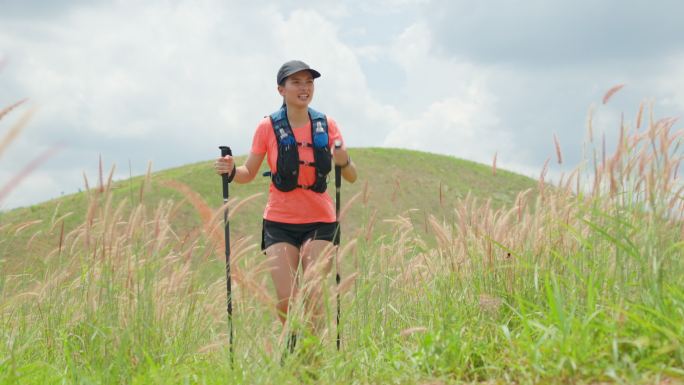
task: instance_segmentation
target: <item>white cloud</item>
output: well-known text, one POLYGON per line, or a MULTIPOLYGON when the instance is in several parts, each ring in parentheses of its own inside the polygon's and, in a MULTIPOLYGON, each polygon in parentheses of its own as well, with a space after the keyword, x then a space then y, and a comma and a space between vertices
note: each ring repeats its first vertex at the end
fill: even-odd
MULTIPOLYGON (((281 63, 292 58, 303 59, 322 72, 313 106, 329 113, 341 124, 347 141, 357 146, 378 144, 382 135, 384 107, 370 97, 363 73, 352 49, 339 40, 337 26, 317 11, 289 10, 285 16, 274 6, 228 5, 218 2, 189 2, 160 2, 100 4, 61 13, 61 20, 42 20, 29 27, 22 21, 6 23, 0 31, 0 44, 12 61, 3 75, 10 79, 10 86, 0 91, 0 101, 27 95, 40 107, 29 128, 15 144, 11 163, 0 163, 4 176, 0 183, 30 159, 27 149, 61 143, 65 148, 55 161, 42 167, 46 197, 53 196, 55 190, 74 191, 81 185, 67 184, 61 172, 77 167, 90 168, 96 166, 99 153, 107 161, 121 166, 132 160, 135 174, 144 172, 148 160, 153 160, 157 169, 214 157, 218 144, 230 144, 236 154, 248 153, 255 126, 261 118, 279 106, 280 98, 276 91, 275 74, 281 63), (375 134, 367 135, 369 128, 376 128, 375 134)), ((4 205, 10 207, 27 203, 29 182, 25 181, 4 205)))
MULTIPOLYGON (((57 197, 62 194, 63 183, 61 178, 54 178, 57 176, 67 177, 73 183, 79 183, 78 179, 73 177, 70 173, 60 173, 60 175, 54 175, 53 173, 42 170, 38 170, 28 175, 20 181, 20 185, 14 186, 9 186, 11 189, 5 200, 0 201, 0 210, 20 206, 25 206, 57 197)), ((17 175, 11 175, 3 171, 0 175, 0 180, 5 181, 4 183, 0 183, 0 188, 4 188, 8 187, 8 182, 17 175)))
MULTIPOLYGON (((658 90, 658 95, 665 95, 662 99, 661 103, 664 108, 671 109, 677 111, 684 112, 684 52, 670 56, 666 59, 664 65, 665 69, 662 74, 654 80, 654 88, 658 90)), ((679 116, 684 118, 681 114, 679 116)))
POLYGON ((489 114, 490 96, 483 93, 479 90, 473 89, 470 93, 457 97, 448 98, 434 103, 421 115, 413 119, 404 119, 398 123, 397 127, 389 133, 384 142, 384 146, 410 148, 420 150, 428 149, 434 152, 453 155, 486 163, 494 153, 506 147, 507 137, 504 133, 497 133, 498 119, 489 114), (487 141, 482 140, 489 137, 487 141))
POLYGON ((478 68, 470 63, 449 58, 438 57, 432 53, 432 36, 426 25, 418 23, 411 26, 396 40, 389 53, 405 72, 406 80, 401 90, 409 102, 396 117, 391 131, 382 144, 392 147, 404 147, 453 155, 486 163, 490 162, 495 152, 506 151, 511 143, 510 135, 501 129, 501 119, 496 115, 497 107, 497 97, 491 92, 488 80, 488 68, 478 68))
MULTIPOLYGON (((134 174, 143 174, 150 159, 156 170, 215 157, 219 143, 231 145, 236 154, 248 153, 256 122, 280 105, 274 74, 284 61, 299 57, 321 71, 313 107, 330 114, 339 122, 348 144, 355 146, 395 146, 448 154, 489 164, 496 151, 499 166, 537 177, 546 158, 554 159, 553 134, 560 138, 566 164, 579 159, 587 109, 614 83, 629 84, 606 106, 598 106, 595 131, 605 130, 609 139, 616 132, 621 110, 632 116, 642 98, 656 97, 656 114, 675 115, 684 111, 684 60, 677 39, 669 38, 645 48, 618 39, 620 29, 641 17, 622 9, 608 24, 600 16, 589 19, 592 30, 556 27, 582 20, 588 1, 576 6, 543 6, 544 16, 527 15, 529 8, 509 5, 494 13, 491 4, 413 0, 384 0, 376 2, 294 1, 227 2, 182 0, 174 2, 163 1, 65 4, 33 14, 20 8, 15 18, 0 15, 0 107, 27 96, 39 108, 28 128, 0 161, 0 185, 30 160, 36 150, 62 143, 63 150, 17 188, 3 207, 15 206, 75 191, 82 186, 82 170, 94 175, 100 153, 106 164, 116 163, 126 177, 130 160, 134 174), (564 60, 575 52, 562 41, 585 41, 602 32, 604 24, 611 36, 582 51, 589 54, 608 41, 613 50, 631 50, 628 55, 605 51, 596 62, 591 54, 579 60, 564 60), (506 37, 516 41, 506 46, 506 37)), ((647 36, 660 36, 676 28, 667 19, 647 36)), ((598 7, 602 15, 611 13, 611 5, 598 7)), ((0 136, 10 122, 0 121, 0 136)))

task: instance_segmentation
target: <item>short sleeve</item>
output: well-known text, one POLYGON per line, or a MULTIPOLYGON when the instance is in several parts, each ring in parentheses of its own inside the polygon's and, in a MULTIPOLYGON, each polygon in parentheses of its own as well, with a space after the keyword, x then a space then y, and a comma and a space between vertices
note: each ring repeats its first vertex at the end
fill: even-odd
POLYGON ((342 143, 342 148, 346 150, 346 147, 342 136, 338 126, 335 120, 329 117, 327 117, 328 124, 329 144, 330 147, 334 146, 335 140, 340 140, 342 143))
POLYGON ((252 143, 251 152, 258 155, 262 155, 267 153, 268 143, 268 134, 270 130, 272 130, 270 119, 266 117, 259 123, 255 132, 252 143))

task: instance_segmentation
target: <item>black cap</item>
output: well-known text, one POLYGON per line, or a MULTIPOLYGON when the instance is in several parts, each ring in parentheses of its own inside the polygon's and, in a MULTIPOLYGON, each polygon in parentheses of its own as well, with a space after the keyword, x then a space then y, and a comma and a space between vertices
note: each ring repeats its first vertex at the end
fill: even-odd
POLYGON ((319 72, 311 68, 305 63, 301 61, 297 60, 293 60, 285 63, 281 66, 277 74, 277 84, 281 85, 287 77, 291 75, 300 71, 307 70, 309 71, 314 79, 320 77, 321 75, 319 72))

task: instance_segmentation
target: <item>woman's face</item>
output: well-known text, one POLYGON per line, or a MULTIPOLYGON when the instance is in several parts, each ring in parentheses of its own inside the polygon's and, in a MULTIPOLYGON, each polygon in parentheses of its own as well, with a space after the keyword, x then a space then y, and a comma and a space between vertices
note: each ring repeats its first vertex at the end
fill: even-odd
POLYGON ((313 97, 314 89, 314 80, 310 72, 306 70, 303 70, 287 77, 284 85, 278 87, 279 94, 284 97, 285 101, 288 106, 304 108, 308 106, 313 97))

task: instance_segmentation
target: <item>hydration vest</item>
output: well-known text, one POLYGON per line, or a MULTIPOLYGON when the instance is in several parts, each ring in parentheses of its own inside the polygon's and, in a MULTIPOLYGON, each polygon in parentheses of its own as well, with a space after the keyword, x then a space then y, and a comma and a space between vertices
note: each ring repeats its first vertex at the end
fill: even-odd
POLYGON ((328 128, 326 116, 319 112, 309 108, 308 113, 311 124, 312 136, 312 143, 297 142, 292 129, 287 118, 287 111, 285 105, 280 109, 269 116, 273 127, 278 147, 276 172, 270 175, 272 182, 277 189, 284 192, 292 191, 296 188, 308 189, 318 193, 324 193, 327 188, 327 176, 331 170, 331 154, 329 146, 328 128), (316 179, 313 185, 299 185, 298 181, 300 165, 315 168, 316 179), (299 159, 299 147, 309 147, 313 149, 314 155, 314 162, 306 162, 299 159))

